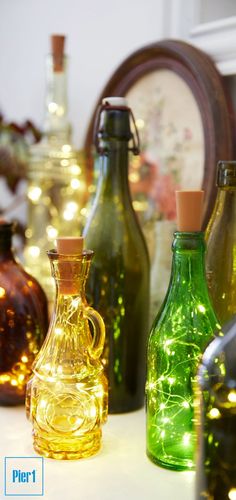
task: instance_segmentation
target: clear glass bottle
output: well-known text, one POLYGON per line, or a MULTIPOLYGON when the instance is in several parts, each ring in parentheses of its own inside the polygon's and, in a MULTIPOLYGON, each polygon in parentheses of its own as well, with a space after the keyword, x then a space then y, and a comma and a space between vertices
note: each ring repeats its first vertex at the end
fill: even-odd
POLYGON ((53 35, 51 39, 52 45, 52 54, 47 57, 46 94, 45 102, 46 106, 42 140, 30 148, 30 153, 28 173, 28 220, 26 234, 25 261, 27 267, 39 281, 46 292, 50 303, 54 300, 54 286, 46 253, 53 245, 58 235, 80 235, 84 220, 83 211, 86 187, 83 170, 84 166, 83 153, 75 150, 71 142, 71 127, 68 120, 67 107, 67 58, 64 54, 64 36, 53 35))
POLYGON ((109 382, 109 413, 127 412, 140 408, 144 401, 145 367, 145 350, 148 328, 149 306, 149 260, 146 245, 132 204, 128 179, 128 165, 129 151, 137 152, 137 139, 131 132, 130 118, 131 112, 123 98, 105 98, 99 112, 97 123, 97 147, 100 159, 100 175, 95 199, 84 232, 87 247, 92 248, 95 253, 88 282, 88 298, 104 319, 107 333, 103 359, 109 382))
POLYGON ((37 281, 25 271, 21 265, 15 259, 12 250, 12 244, 13 224, 2 221, 0 223, 0 405, 12 405, 23 404, 25 399, 25 392, 26 384, 31 374, 31 366, 42 344, 47 332, 48 322, 46 296, 37 281))
POLYGON ((33 367, 33 375, 27 386, 26 412, 33 425, 34 450, 45 457, 60 459, 76 459, 90 456, 97 452, 101 444, 101 425, 107 420, 107 382, 100 359, 104 344, 105 336, 105 329, 103 321, 99 314, 87 304, 85 296, 85 284, 88 274, 93 251, 81 251, 79 238, 75 238, 73 245, 68 252, 68 243, 66 238, 61 238, 58 250, 48 252, 53 276, 56 283, 56 301, 47 337, 33 367), (89 323, 93 331, 91 336, 89 323))
POLYGON ((207 344, 213 337, 215 331, 220 328, 209 298, 205 274, 205 263, 204 259, 205 249, 204 233, 200 231, 201 223, 195 223, 195 219, 201 211, 201 192, 178 192, 179 204, 186 199, 185 216, 193 216, 193 221, 187 225, 180 223, 180 213, 181 207, 177 210, 178 224, 180 231, 174 232, 172 271, 168 290, 163 304, 154 322, 151 330, 148 344, 146 393, 147 399, 147 454, 154 463, 167 468, 179 470, 190 469, 194 468, 195 435, 193 424, 194 415, 193 404, 193 386, 200 357, 207 344), (196 200, 195 207, 193 202, 196 194, 196 200))
POLYGON ((236 312, 236 162, 220 161, 218 165, 217 181, 218 191, 214 209, 206 231, 207 250, 206 255, 206 269, 209 289, 214 308, 221 323, 223 324, 230 320, 236 312))
POLYGON ((235 452, 236 446, 236 325, 235 318, 222 329, 225 334, 224 338, 216 338, 207 348, 202 359, 198 374, 198 384, 196 410, 198 438, 196 484, 196 500, 204 499, 221 500, 236 500, 236 456, 235 452))

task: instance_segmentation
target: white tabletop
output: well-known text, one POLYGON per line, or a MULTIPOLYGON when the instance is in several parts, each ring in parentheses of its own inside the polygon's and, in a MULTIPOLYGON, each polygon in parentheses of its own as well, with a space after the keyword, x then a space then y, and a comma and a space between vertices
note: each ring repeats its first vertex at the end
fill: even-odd
MULTIPOLYGON (((61 461, 45 459, 44 465, 45 473, 45 492, 42 498, 46 500, 163 500, 194 500, 194 472, 174 472, 160 468, 150 462, 145 453, 145 418, 144 409, 130 414, 109 416, 108 422, 103 428, 103 445, 101 451, 96 455, 90 458, 76 461, 61 461)), ((35 455, 32 445, 31 432, 31 424, 26 420, 24 408, 6 408, 0 407, 0 453, 2 464, 5 456, 16 457, 35 455)), ((1 471, 0 476, 0 498, 4 499, 3 488, 3 475, 1 471)), ((31 497, 14 497, 27 500, 31 497)))

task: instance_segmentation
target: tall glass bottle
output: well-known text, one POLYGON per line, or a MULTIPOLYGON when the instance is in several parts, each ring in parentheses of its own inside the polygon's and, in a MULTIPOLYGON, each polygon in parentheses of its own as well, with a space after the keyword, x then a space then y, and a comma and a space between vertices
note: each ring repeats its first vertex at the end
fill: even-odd
POLYGON ((217 181, 218 191, 215 206, 206 231, 207 250, 206 257, 206 269, 209 288, 214 308, 221 323, 223 324, 230 320, 236 312, 236 162, 230 161, 231 162, 220 161, 218 165, 217 181))
POLYGON ((100 313, 104 319, 107 333, 103 359, 109 382, 109 412, 114 413, 132 411, 142 406, 144 399, 145 365, 145 349, 148 326, 149 298, 149 261, 146 245, 132 205, 128 179, 128 159, 130 150, 137 153, 137 146, 130 127, 130 118, 131 112, 123 98, 105 98, 98 114, 97 147, 100 158, 100 175, 95 200, 84 233, 87 247, 92 248, 95 253, 88 282, 88 296, 94 306, 100 313), (132 139, 132 145, 128 144, 132 139))
POLYGON ((51 36, 52 54, 47 57, 46 91, 45 106, 45 116, 42 140, 30 148, 30 153, 28 175, 28 221, 26 233, 25 261, 28 268, 38 280, 47 293, 50 303, 54 298, 54 285, 46 252, 53 246, 58 234, 69 235, 80 235, 82 230, 83 218, 82 214, 85 190, 85 184, 83 174, 83 158, 82 153, 75 150, 71 142, 71 126, 68 120, 67 107, 67 58, 64 54, 64 43, 65 37, 60 35, 51 36))
POLYGON ((205 249, 204 233, 200 231, 203 193, 199 191, 195 192, 177 192, 177 207, 178 231, 174 233, 172 271, 168 290, 163 304, 153 324, 150 334, 148 345, 146 395, 147 397, 147 454, 153 462, 164 467, 177 470, 192 469, 194 465, 195 433, 193 426, 194 413, 193 408, 193 384, 201 354, 219 326, 209 298, 205 274, 205 263, 204 259, 205 249))
POLYGON ((47 302, 45 294, 35 279, 27 273, 19 263, 15 259, 11 247, 11 242, 13 230, 13 224, 2 221, 0 223, 0 405, 15 405, 24 403, 26 384, 31 373, 31 365, 42 344, 47 332, 48 321, 47 312, 47 302))
POLYGON ((219 500, 235 500, 236 496, 236 375, 236 325, 235 318, 222 329, 226 335, 222 338, 216 338, 207 348, 203 356, 198 375, 199 386, 197 393, 197 419, 198 443, 196 485, 196 500, 204 499, 219 500))
POLYGON ((105 336, 105 329, 103 321, 99 314, 87 304, 84 291, 91 260, 93 255, 92 251, 82 251, 82 238, 60 238, 57 242, 57 251, 50 251, 48 255, 51 263, 52 273, 56 283, 56 297, 54 310, 46 339, 35 361, 33 368, 33 375, 27 386, 26 412, 33 425, 33 437, 35 450, 40 454, 46 457, 58 459, 76 459, 90 456, 97 452, 101 444, 101 426, 107 419, 107 383, 100 358, 103 349, 105 336), (92 336, 90 331, 89 322, 92 329, 92 336))

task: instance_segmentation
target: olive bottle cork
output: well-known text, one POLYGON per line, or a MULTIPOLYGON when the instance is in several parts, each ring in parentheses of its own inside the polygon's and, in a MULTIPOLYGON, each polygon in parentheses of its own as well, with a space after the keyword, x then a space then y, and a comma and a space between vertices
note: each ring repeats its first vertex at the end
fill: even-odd
POLYGON ((181 232, 197 232, 201 231, 202 225, 203 211, 203 207, 204 191, 200 190, 190 191, 176 191, 177 222, 177 230, 181 232))

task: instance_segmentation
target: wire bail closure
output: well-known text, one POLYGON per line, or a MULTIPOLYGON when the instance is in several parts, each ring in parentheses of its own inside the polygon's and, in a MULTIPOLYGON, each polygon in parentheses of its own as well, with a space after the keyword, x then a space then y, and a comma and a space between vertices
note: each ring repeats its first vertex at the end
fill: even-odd
POLYGON ((131 132, 131 137, 132 145, 128 149, 128 151, 131 151, 134 155, 138 155, 140 152, 140 140, 138 132, 133 113, 130 107, 126 106, 111 106, 108 101, 99 106, 95 117, 93 137, 93 142, 98 153, 103 153, 108 152, 108 148, 101 147, 99 143, 100 137, 104 133, 104 129, 102 128, 99 129, 99 125, 101 113, 109 109, 120 110, 120 111, 125 110, 129 112, 131 120, 131 124, 133 125, 134 133, 131 132))

